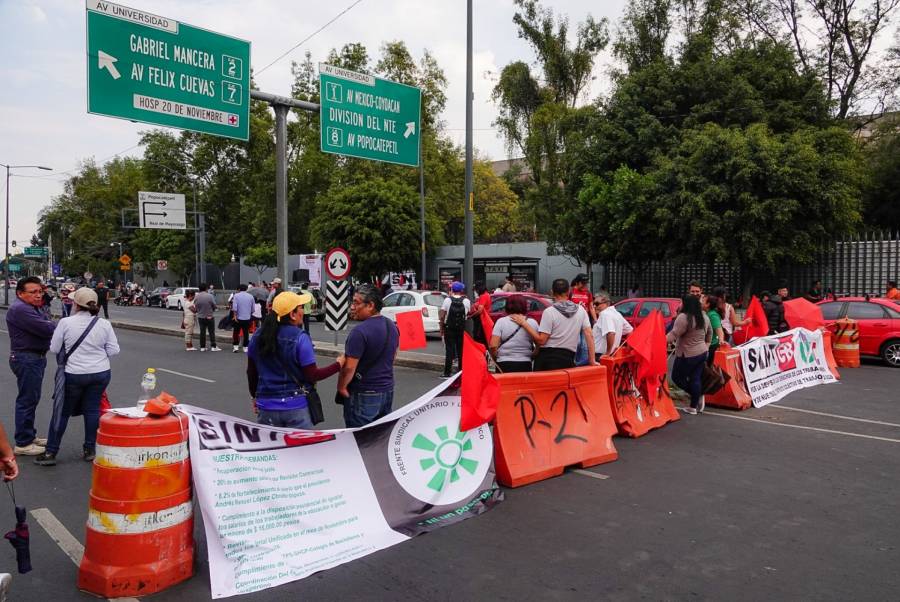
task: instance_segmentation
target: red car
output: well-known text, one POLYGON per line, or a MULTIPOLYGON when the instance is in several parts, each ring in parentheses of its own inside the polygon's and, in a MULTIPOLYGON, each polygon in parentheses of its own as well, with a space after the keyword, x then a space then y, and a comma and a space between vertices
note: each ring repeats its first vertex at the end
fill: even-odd
POLYGON ((833 301, 822 301, 818 303, 827 327, 833 332, 835 328, 835 321, 841 318, 849 318, 858 322, 860 354, 866 356, 881 357, 885 363, 892 367, 900 367, 900 306, 891 300, 880 298, 872 298, 868 301, 863 297, 846 297, 833 301))
POLYGON ((512 296, 518 296, 525 297, 528 301, 526 316, 533 319, 539 323, 543 312, 546 308, 552 305, 553 301, 551 297, 534 293, 515 292, 507 293, 502 292, 491 294, 491 300, 490 317, 495 322, 506 315, 505 309, 507 299, 512 296))
POLYGON ((622 315, 626 321, 634 327, 638 326, 654 309, 660 310, 664 320, 666 327, 674 320, 681 306, 681 299, 675 298, 657 298, 648 297, 644 298, 633 298, 622 300, 613 305, 622 315))

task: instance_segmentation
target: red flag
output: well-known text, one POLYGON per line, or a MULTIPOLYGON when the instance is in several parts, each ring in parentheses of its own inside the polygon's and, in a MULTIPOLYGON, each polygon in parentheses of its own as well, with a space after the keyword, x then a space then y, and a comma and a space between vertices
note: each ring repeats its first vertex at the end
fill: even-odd
POLYGON ((427 346, 422 315, 419 311, 408 311, 396 314, 396 322, 399 333, 399 350, 403 351, 412 349, 423 348, 427 346))
POLYGON ((746 334, 746 340, 756 337, 766 336, 769 330, 768 321, 766 317, 765 312, 758 298, 754 295, 749 303, 745 318, 751 318, 751 323, 743 327, 746 334))
POLYGON ((493 375, 489 373, 485 356, 485 347, 473 340, 469 334, 465 332, 463 343, 461 387, 461 408, 460 431, 468 431, 494 419, 499 401, 500 395, 500 387, 493 375))
POLYGON ((667 373, 667 361, 665 325, 661 313, 657 310, 653 310, 647 318, 637 326, 627 339, 627 344, 638 357, 638 365, 637 378, 639 382, 660 377, 667 373))

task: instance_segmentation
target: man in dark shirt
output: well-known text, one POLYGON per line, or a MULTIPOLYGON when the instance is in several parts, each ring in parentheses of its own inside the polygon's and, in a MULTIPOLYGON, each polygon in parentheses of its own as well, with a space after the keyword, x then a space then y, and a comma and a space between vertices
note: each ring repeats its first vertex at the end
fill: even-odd
POLYGON ((104 314, 104 318, 109 319, 108 308, 108 304, 109 290, 106 286, 105 281, 101 279, 98 281, 94 290, 98 298, 98 304, 103 310, 104 314))
POLYGON ((390 413, 392 409, 394 387, 393 364, 399 342, 399 332, 391 320, 380 315, 382 300, 380 293, 372 285, 362 285, 355 291, 351 306, 351 317, 362 322, 351 331, 345 343, 345 360, 341 370, 337 390, 344 399, 344 420, 348 428, 364 426, 390 413))
POLYGON ((16 299, 7 311, 6 321, 10 339, 10 366, 17 379, 18 393, 15 406, 15 453, 21 455, 39 455, 45 451, 46 439, 36 437, 37 432, 34 425, 36 407, 40 401, 42 383, 46 364, 46 356, 55 327, 54 323, 43 310, 43 286, 38 277, 28 277, 19 280, 16 286, 16 299))

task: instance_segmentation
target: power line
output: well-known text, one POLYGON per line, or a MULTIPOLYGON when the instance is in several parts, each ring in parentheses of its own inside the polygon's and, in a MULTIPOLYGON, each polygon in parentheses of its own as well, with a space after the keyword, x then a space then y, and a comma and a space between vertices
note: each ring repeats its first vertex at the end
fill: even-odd
POLYGON ((273 65, 315 36, 363 1, 364 0, 357 0, 350 5, 337 15, 318 29, 285 52, 261 69, 255 72, 255 75, 259 75, 273 65))
MULTIPOLYGON (((39 175, 11 174, 11 176, 23 178, 43 179, 54 178, 58 178, 67 174, 71 174, 80 168, 76 166, 68 170, 60 172, 54 172, 49 174, 39 175)), ((142 144, 138 143, 121 151, 108 156, 96 162, 102 164, 114 157, 117 157, 129 151, 139 147, 142 144)))

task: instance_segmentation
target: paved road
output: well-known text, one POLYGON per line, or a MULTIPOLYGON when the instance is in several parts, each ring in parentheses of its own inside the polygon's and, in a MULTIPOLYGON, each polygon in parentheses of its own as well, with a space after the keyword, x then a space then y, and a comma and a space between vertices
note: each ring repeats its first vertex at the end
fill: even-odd
MULTIPOLYGON (((843 383, 799 391, 775 406, 741 413, 718 411, 684 419, 638 440, 615 439, 620 460, 590 469, 597 479, 577 472, 508 492, 506 501, 487 514, 285 586, 242 597, 247 600, 469 600, 480 599, 627 600, 696 599, 723 600, 890 600, 900 588, 900 482, 900 405, 896 401, 900 371, 868 363, 858 370, 845 370, 843 383)), ((172 337, 120 331, 123 354, 113 360, 112 404, 127 406, 136 395, 141 372, 149 365, 215 381, 210 383, 166 372, 159 375, 163 386, 184 401, 241 416, 250 416, 243 373, 244 357, 230 353, 186 355, 172 337)), ((82 427, 76 419, 65 437, 59 466, 44 469, 23 461, 23 475, 15 484, 19 500, 30 508, 48 508, 75 537, 83 541, 91 467, 78 459, 82 427)), ((32 518, 33 573, 15 578, 13 600, 95 600, 75 590, 77 567, 32 518)), ((204 535, 197 514, 197 575, 190 581, 153 597, 160 602, 210 599, 204 535)), ((398 369, 398 400, 409 401, 438 382, 435 373, 398 369)), ((0 366, 0 385, 8 394, 0 418, 10 426, 15 385, 8 369, 0 366)), ((38 421, 42 427, 48 422, 51 362, 38 421)), ((321 387, 323 399, 329 400, 333 391, 333 379, 321 387)), ((338 414, 329 406, 328 426, 340 426, 338 414)), ((6 334, 0 335, 0 354, 9 351, 6 334)), ((5 549, 6 568, 14 565, 12 549, 5 549)), ((12 526, 12 510, 7 506, 6 523, 12 526)))

